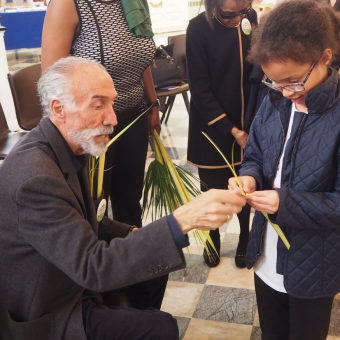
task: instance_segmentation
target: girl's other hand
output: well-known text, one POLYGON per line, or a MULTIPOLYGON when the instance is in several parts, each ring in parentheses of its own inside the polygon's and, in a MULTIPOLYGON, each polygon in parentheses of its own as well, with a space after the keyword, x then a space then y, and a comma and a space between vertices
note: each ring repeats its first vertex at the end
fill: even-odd
POLYGON ((269 214, 275 214, 278 210, 280 201, 279 198, 278 192, 275 190, 266 190, 262 191, 257 191, 253 192, 251 196, 246 196, 246 200, 248 204, 254 208, 256 210, 261 212, 265 212, 269 214))

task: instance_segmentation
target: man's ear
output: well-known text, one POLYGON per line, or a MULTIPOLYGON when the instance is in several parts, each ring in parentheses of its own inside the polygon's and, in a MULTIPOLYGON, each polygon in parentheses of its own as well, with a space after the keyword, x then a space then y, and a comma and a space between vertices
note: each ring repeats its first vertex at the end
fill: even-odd
POLYGON ((64 107, 60 102, 59 100, 52 100, 50 104, 50 107, 53 115, 56 120, 60 121, 64 121, 65 117, 64 107))

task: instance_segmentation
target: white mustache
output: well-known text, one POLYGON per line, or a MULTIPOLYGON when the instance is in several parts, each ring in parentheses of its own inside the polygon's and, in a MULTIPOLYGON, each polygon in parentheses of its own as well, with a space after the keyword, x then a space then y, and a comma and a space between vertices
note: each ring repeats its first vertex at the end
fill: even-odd
POLYGON ((91 136, 97 136, 101 135, 112 134, 114 131, 114 127, 111 125, 107 126, 101 126, 94 129, 91 129, 91 136))

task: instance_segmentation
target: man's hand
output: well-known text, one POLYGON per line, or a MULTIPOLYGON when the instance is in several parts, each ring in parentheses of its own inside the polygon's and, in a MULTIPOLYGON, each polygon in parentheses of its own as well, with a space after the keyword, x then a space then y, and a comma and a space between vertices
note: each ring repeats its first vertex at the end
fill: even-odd
POLYGON ((184 234, 193 229, 210 230, 214 230, 218 228, 231 218, 233 214, 241 211, 246 202, 245 198, 241 195, 240 188, 233 191, 212 189, 200 195, 188 203, 175 210, 173 214, 179 226, 184 234))
POLYGON ((154 129, 156 130, 159 135, 161 130, 161 125, 159 115, 159 108, 157 107, 152 107, 149 112, 148 118, 149 122, 149 133, 152 133, 154 129))
MULTIPOLYGON (((250 176, 239 176, 238 179, 242 186, 245 193, 249 193, 249 194, 253 193, 256 189, 256 181, 254 177, 250 176)), ((228 184, 228 189, 233 190, 237 189, 239 187, 235 177, 233 177, 229 179, 228 184)))
POLYGON ((258 211, 263 212, 265 212, 269 214, 275 214, 278 210, 280 201, 279 198, 278 192, 275 190, 265 190, 263 191, 258 191, 254 192, 251 196, 247 196, 246 199, 248 204, 258 211))
POLYGON ((239 129, 235 127, 233 129, 232 127, 231 133, 234 137, 239 145, 244 149, 248 138, 248 134, 244 131, 239 129))

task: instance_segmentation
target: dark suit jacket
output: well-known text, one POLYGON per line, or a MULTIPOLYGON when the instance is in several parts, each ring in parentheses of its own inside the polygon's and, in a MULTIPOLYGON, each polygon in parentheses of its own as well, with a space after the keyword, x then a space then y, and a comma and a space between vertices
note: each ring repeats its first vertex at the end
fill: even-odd
POLYGON ((64 140, 48 118, 44 118, 39 125, 19 142, 0 167, 0 308, 0 339, 13 340, 51 340, 86 340, 82 319, 81 299, 84 288, 99 292, 107 291, 159 276, 185 266, 183 254, 176 246, 169 226, 165 217, 123 238, 118 237, 127 235, 127 225, 106 220, 99 228, 87 185, 81 188, 73 165, 70 160, 64 140), (101 234, 107 240, 99 240, 101 234), (90 207, 86 212, 85 205, 90 207))

